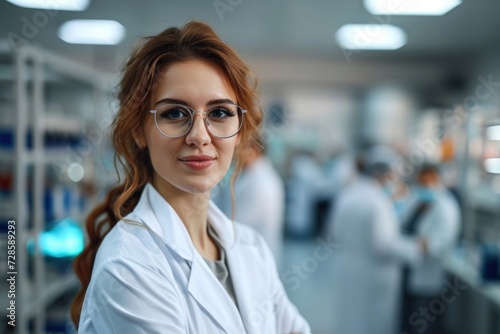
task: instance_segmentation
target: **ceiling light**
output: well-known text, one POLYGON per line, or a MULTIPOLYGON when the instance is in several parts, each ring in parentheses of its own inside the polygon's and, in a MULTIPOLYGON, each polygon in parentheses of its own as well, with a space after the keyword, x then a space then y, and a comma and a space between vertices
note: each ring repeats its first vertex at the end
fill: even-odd
POLYGON ((400 28, 392 25, 380 24, 348 24, 341 27, 336 33, 336 39, 340 46, 345 49, 354 50, 393 50, 398 49, 405 45, 407 40, 406 33, 400 28))
POLYGON ((83 11, 89 6, 90 0, 62 0, 64 1, 58 0, 6 0, 9 2, 20 7, 29 8, 44 9, 55 10, 78 11, 83 11))
POLYGON ((484 160, 484 167, 487 172, 496 174, 500 174, 500 158, 490 158, 484 160))
POLYGON ((364 0, 365 7, 371 14, 378 15, 417 15, 440 16, 445 14, 457 6, 461 4, 462 0, 364 0))
POLYGON ((486 129, 486 134, 488 139, 491 140, 500 140, 500 125, 495 125, 497 126, 491 126, 486 129))
POLYGON ((120 43, 125 36, 125 27, 116 21, 108 20, 72 20, 64 23, 59 29, 58 36, 67 43, 76 44, 114 45, 120 43))

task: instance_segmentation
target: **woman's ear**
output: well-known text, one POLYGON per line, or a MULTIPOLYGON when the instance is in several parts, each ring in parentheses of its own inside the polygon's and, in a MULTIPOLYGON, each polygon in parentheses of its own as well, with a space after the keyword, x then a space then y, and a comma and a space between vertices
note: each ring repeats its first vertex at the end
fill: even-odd
POLYGON ((133 137, 135 142, 140 149, 144 149, 147 146, 146 141, 144 137, 144 134, 142 130, 141 130, 134 132, 133 137))

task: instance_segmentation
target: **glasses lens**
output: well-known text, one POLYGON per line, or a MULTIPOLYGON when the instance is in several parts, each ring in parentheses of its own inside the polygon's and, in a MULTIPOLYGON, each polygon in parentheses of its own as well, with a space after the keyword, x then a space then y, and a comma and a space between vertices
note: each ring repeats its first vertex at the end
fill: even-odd
MULTIPOLYGON (((175 104, 161 104, 156 108, 155 117, 155 122, 159 131, 166 137, 175 138, 183 136, 189 132, 193 123, 193 112, 186 106, 175 104)), ((214 106, 205 112, 207 130, 214 136, 221 138, 228 138, 237 134, 241 127, 243 122, 243 111, 239 106, 229 103, 214 106)))
POLYGON ((233 104, 221 104, 223 105, 218 105, 209 109, 207 113, 206 120, 208 131, 213 135, 217 137, 225 138, 234 136, 240 129, 242 125, 243 119, 243 113, 242 109, 238 106, 233 104))
POLYGON ((156 110, 155 117, 155 121, 160 132, 165 136, 173 138, 182 136, 188 132, 190 128, 192 121, 192 115, 190 111, 184 106, 175 104, 161 104, 156 110))

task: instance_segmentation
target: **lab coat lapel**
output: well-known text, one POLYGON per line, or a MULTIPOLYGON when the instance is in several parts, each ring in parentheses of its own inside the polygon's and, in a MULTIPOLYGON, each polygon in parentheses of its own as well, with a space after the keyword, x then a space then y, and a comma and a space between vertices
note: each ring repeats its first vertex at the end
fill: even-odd
POLYGON ((193 256, 196 251, 193 245, 186 228, 175 211, 156 189, 152 185, 147 183, 139 202, 134 210, 133 214, 139 217, 142 222, 164 243, 173 251, 186 260, 193 261, 193 256))
POLYGON ((252 315, 255 315, 255 310, 267 305, 260 305, 264 301, 269 300, 272 296, 265 296, 263 291, 266 289, 256 288, 259 280, 252 279, 260 274, 252 267, 245 266, 245 259, 257 258, 260 256, 256 246, 247 244, 243 244, 237 240, 238 236, 235 232, 235 227, 232 221, 227 218, 213 203, 211 203, 209 215, 213 222, 213 226, 220 238, 226 251, 226 256, 228 267, 231 277, 241 318, 245 327, 246 333, 258 333, 257 323, 252 323, 252 315))
MULTIPOLYGON (((189 285, 188 289, 191 295, 224 329, 227 333, 243 333, 245 332, 242 320, 238 310, 236 306, 222 285, 215 276, 199 253, 195 252, 189 280, 189 285)), ((209 221, 216 231, 226 252, 227 257, 231 251, 227 247, 228 239, 234 240, 232 232, 227 230, 227 219, 213 203, 210 203, 209 215, 209 221), (215 212, 212 208, 215 207, 215 212)), ((232 275, 231 269, 230 274, 234 285, 235 279, 232 275)))
POLYGON ((235 245, 227 255, 227 259, 229 270, 231 274, 234 289, 239 308, 240 314, 244 324, 247 333, 254 333, 255 324, 251 324, 253 311, 258 306, 259 302, 267 298, 258 294, 258 292, 263 290, 255 287, 256 280, 252 279, 259 274, 246 267, 242 261, 241 253, 245 253, 245 257, 258 256, 257 252, 253 249, 254 247, 235 245))
POLYGON ((228 333, 243 333, 244 329, 239 312, 228 294, 204 261, 198 253, 193 262, 189 279, 188 290, 191 295, 201 307, 205 309, 210 316, 228 333))

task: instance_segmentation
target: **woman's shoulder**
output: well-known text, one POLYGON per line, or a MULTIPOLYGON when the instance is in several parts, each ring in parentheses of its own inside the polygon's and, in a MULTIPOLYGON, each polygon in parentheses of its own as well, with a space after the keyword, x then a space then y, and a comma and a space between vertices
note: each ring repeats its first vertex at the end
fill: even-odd
POLYGON ((101 266, 116 264, 129 261, 155 267, 158 262, 161 258, 161 251, 149 232, 146 228, 128 223, 122 219, 113 227, 105 237, 102 242, 97 253, 94 265, 94 271, 98 271, 101 266))
MULTIPOLYGON (((154 240, 146 229, 120 221, 108 233, 101 244, 97 253, 92 272, 91 280, 85 295, 80 326, 95 326, 94 319, 100 319, 103 309, 109 314, 114 314, 117 320, 124 311, 133 311, 137 317, 149 318, 155 312, 168 317, 168 312, 172 312, 177 321, 181 321, 182 308, 179 302, 179 292, 176 287, 175 280, 169 266, 154 240)), ((145 322, 142 326, 147 326, 145 322)))

